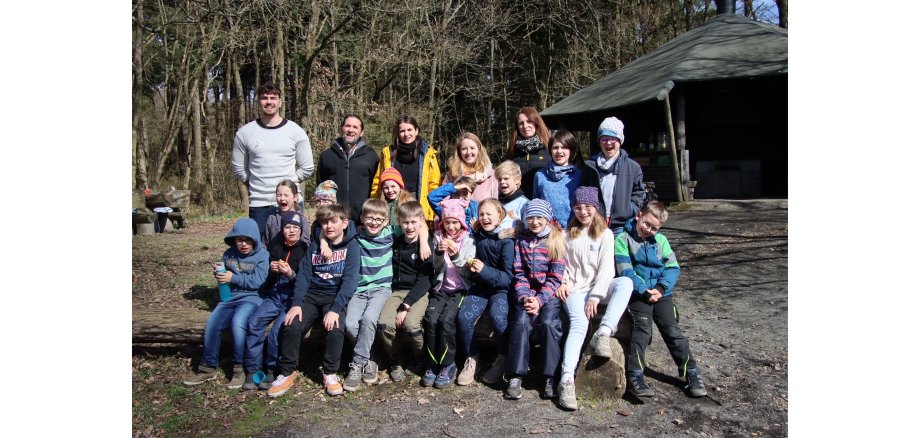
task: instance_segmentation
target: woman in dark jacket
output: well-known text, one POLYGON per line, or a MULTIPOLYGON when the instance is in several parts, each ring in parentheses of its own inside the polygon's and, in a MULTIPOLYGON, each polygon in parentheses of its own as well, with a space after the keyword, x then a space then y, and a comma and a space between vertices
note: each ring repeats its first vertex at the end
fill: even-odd
POLYGON ((506 158, 514 161, 520 166, 522 175, 522 184, 521 188, 527 198, 532 199, 534 175, 541 169, 551 162, 548 145, 550 133, 541 117, 534 107, 522 107, 515 117, 515 128, 512 132, 509 143, 506 158))

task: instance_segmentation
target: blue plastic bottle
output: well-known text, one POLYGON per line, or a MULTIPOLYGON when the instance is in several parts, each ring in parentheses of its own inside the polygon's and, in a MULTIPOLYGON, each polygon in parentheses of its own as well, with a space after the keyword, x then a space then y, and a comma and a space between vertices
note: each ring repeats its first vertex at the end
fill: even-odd
MULTIPOLYGON (((218 289, 221 302, 228 302, 231 298, 231 291, 229 283, 218 283, 218 289)), ((222 273, 227 271, 223 262, 217 262, 215 268, 215 273, 222 273)))

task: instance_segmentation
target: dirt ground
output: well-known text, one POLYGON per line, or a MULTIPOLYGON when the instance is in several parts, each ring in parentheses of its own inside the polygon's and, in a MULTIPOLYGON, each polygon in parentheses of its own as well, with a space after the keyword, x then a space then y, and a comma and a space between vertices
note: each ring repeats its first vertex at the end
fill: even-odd
MULTIPOLYGON (((537 396, 537 380, 526 382, 523 400, 505 401, 500 392, 481 383, 441 390, 419 387, 417 378, 403 383, 386 382, 335 398, 323 396, 314 351, 304 351, 300 369, 308 375, 284 397, 273 401, 263 393, 225 389, 226 377, 189 389, 180 384, 191 363, 200 357, 201 347, 185 345, 135 345, 133 359, 133 427, 135 436, 193 435, 278 436, 440 436, 459 437, 493 435, 630 436, 700 436, 711 437, 784 436, 788 435, 787 252, 788 215, 785 209, 733 211, 676 211, 663 230, 676 252, 683 271, 675 289, 675 300, 681 310, 681 325, 691 341, 691 349, 704 374, 710 397, 692 400, 683 393, 676 369, 657 331, 647 354, 647 379, 658 395, 643 401, 628 396, 616 401, 579 393, 580 410, 570 413, 537 396)), ((213 308, 216 292, 208 266, 225 249, 221 239, 233 220, 193 222, 188 228, 177 232, 133 238, 133 309, 213 308)))

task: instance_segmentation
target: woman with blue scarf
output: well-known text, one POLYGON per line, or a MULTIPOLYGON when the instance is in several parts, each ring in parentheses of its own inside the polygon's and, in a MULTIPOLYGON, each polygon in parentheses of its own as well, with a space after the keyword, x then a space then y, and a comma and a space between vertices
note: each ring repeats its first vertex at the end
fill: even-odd
POLYGON ((562 129, 555 132, 549 140, 551 161, 542 169, 534 175, 534 182, 533 199, 541 198, 549 202, 552 206, 553 216, 559 227, 563 228, 567 226, 571 215, 571 200, 576 188, 580 186, 590 186, 597 187, 598 182, 595 172, 585 172, 584 164, 578 144, 573 134, 566 130, 562 129))

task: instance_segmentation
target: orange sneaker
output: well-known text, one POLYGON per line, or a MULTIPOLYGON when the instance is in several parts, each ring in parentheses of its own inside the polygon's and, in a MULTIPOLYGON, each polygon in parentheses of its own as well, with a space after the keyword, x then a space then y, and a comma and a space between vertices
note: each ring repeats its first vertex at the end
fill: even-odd
POLYGON ((268 391, 268 396, 273 398, 283 396, 294 384, 299 374, 299 372, 295 370, 288 376, 279 375, 271 385, 270 389, 268 391))
POLYGON ((329 396, 335 396, 343 394, 343 386, 339 381, 338 374, 323 374, 323 381, 325 390, 329 396))

